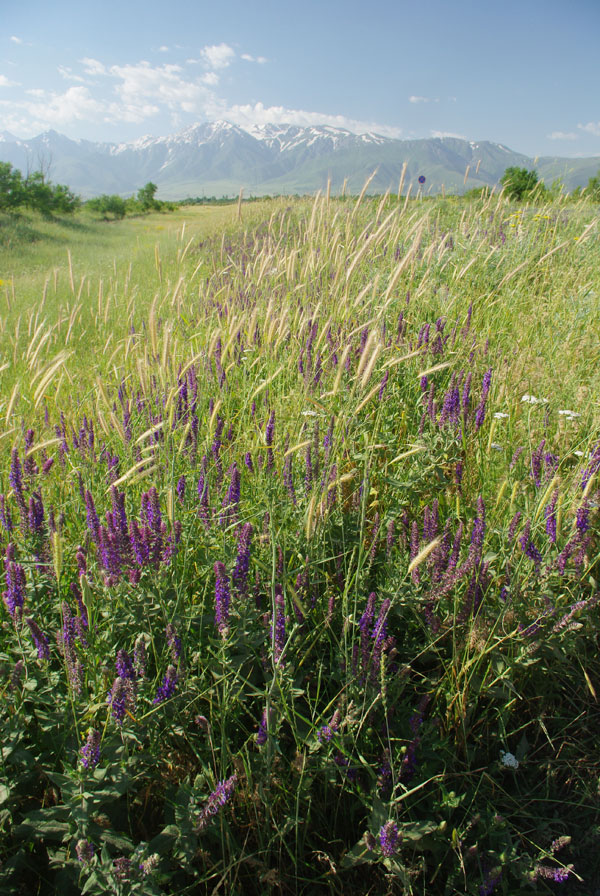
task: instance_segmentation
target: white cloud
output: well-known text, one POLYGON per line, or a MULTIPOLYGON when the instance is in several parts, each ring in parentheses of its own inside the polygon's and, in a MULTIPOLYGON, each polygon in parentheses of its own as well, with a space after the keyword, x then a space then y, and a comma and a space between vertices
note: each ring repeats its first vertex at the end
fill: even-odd
POLYGON ((73 73, 71 68, 66 66, 59 65, 57 69, 60 75, 66 80, 68 80, 83 84, 87 83, 86 79, 80 76, 73 73))
POLYGON ((463 140, 468 140, 467 136, 457 133, 444 131, 432 130, 431 133, 431 137, 443 139, 444 138, 451 138, 463 140))
POLYGON ((204 85, 212 87, 217 85, 219 81, 218 75, 214 72, 207 72, 199 79, 204 85))
POLYGON ((87 57, 83 57, 80 61, 84 66, 85 73, 91 75, 99 75, 107 73, 106 67, 102 63, 95 59, 87 57))
POLYGON ((18 86, 17 83, 10 80, 5 76, 0 74, 0 87, 7 87, 18 86))
POLYGON ((23 40, 22 39, 14 35, 10 37, 11 42, 12 42, 16 44, 23 44, 23 40))
POLYGON ((154 67, 144 61, 139 63, 121 66, 113 65, 109 71, 110 75, 118 81, 115 92, 120 102, 111 104, 110 111, 111 118, 118 119, 120 114, 128 121, 141 121, 158 113, 162 107, 172 112, 198 113, 202 111, 203 103, 209 95, 207 87, 201 83, 201 79, 190 81, 181 76, 181 66, 168 64, 154 67))
POLYGON ((204 47, 202 51, 202 56, 205 63, 210 69, 218 69, 228 67, 235 56, 235 52, 232 47, 224 43, 204 47))
POLYGON ((578 135, 572 132, 555 131, 547 135, 547 138, 551 140, 565 140, 572 141, 578 139, 578 135))
POLYGON ((260 64, 264 64, 268 61, 266 57, 262 56, 255 57, 249 54, 242 54, 241 59, 245 61, 252 62, 260 64))
POLYGON ((32 96, 33 100, 17 103, 5 103, 12 121, 19 121, 19 130, 29 132, 45 128, 49 125, 56 126, 65 126, 77 121, 97 119, 99 115, 103 113, 103 105, 93 98, 86 87, 77 86, 69 88, 65 93, 50 93, 40 89, 34 89, 26 91, 28 96, 32 96))
POLYGON ((596 122, 590 122, 584 125, 582 124, 578 124, 578 128, 595 136, 600 136, 600 121, 596 122))
POLYGON ((293 124, 303 127, 325 125, 345 129, 358 134, 372 132, 388 137, 399 138, 402 132, 399 128, 351 119, 345 116, 300 110, 294 110, 279 106, 265 107, 262 103, 228 106, 216 101, 212 107, 207 108, 207 113, 217 117, 224 118, 244 128, 268 123, 281 124, 293 124))
POLYGON ((426 97, 424 96, 411 95, 409 98, 409 102, 413 104, 430 103, 439 103, 439 98, 426 97))
POLYGON ((169 47, 165 45, 163 45, 158 48, 158 50, 159 52, 164 53, 169 52, 169 47))

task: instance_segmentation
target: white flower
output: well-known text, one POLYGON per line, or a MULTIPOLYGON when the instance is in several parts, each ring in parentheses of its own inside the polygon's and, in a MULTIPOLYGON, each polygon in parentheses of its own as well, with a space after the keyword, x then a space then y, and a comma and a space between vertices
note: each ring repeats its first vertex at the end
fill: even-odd
POLYGON ((306 410, 302 412, 302 415, 307 417, 318 416, 317 412, 313 410, 306 410))
POLYGON ((519 761, 517 759, 513 754, 509 752, 501 751, 500 756, 500 760, 503 766, 506 768, 518 769, 519 765, 519 761))
POLYGON ((509 414, 504 412, 497 412, 493 415, 495 419, 504 419, 509 418, 509 414))
POLYGON ((570 419, 578 418, 582 414, 566 409, 563 410, 559 410, 558 413, 559 415, 564 416, 570 419))
POLYGON ((529 403, 533 405, 538 404, 548 404, 548 398, 539 398, 533 395, 526 394, 522 396, 521 402, 529 403))
POLYGON ((577 456, 579 457, 583 457, 585 453, 579 450, 575 450, 573 453, 577 456))
POLYGON ((492 442, 490 447, 498 451, 502 451, 503 450, 503 446, 501 444, 494 442, 492 442))

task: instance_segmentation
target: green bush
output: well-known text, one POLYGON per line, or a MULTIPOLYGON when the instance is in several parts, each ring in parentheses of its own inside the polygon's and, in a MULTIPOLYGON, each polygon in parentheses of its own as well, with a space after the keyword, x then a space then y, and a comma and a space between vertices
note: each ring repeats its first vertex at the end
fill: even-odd
POLYGON ((517 201, 520 201, 528 197, 537 189, 543 189, 543 185, 539 183, 538 176, 535 171, 530 171, 525 168, 510 167, 505 170, 500 182, 503 186, 508 197, 517 201))

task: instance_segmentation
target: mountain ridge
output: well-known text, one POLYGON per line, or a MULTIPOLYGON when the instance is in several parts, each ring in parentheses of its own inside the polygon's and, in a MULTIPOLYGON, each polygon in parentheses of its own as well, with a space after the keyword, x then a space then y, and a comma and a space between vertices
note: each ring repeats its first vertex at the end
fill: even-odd
POLYGON ((368 189, 373 193, 396 192, 406 162, 405 191, 410 187, 416 193, 418 176, 425 176, 424 192, 462 192, 473 187, 495 186, 508 166, 534 168, 546 183, 560 177, 568 190, 585 185, 600 167, 600 157, 582 158, 542 157, 535 160, 504 145, 488 141, 469 141, 454 137, 436 137, 402 141, 370 132, 360 134, 327 125, 302 127, 298 125, 267 123, 244 128, 224 120, 194 124, 176 133, 158 137, 147 135, 129 143, 116 143, 73 140, 51 129, 29 140, 20 140, 8 132, 0 133, 0 159, 26 172, 42 168, 54 182, 65 183, 86 199, 102 193, 132 194, 150 180, 157 184, 160 198, 175 199, 205 195, 237 195, 242 188, 247 195, 310 193, 326 188, 329 180, 333 191, 359 192, 368 176, 376 172, 368 189))

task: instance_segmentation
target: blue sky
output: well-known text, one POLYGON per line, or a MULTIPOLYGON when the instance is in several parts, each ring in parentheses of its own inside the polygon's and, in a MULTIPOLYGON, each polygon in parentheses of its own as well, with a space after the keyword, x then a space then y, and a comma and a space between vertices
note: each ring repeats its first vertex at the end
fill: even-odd
POLYGON ((497 141, 529 155, 600 155, 600 0, 506 0, 499 2, 460 0, 411 0, 307 0, 291 3, 286 0, 194 0, 94 0, 23 0, 19 3, 0 2, 0 126, 24 139, 51 128, 74 138, 119 142, 172 133, 198 122, 223 118, 245 127, 265 122, 324 123, 406 139, 448 135, 497 141))

